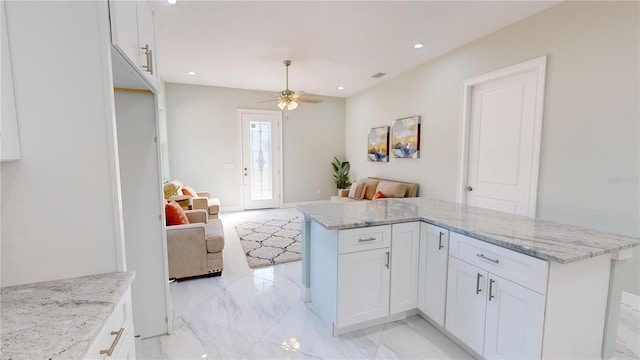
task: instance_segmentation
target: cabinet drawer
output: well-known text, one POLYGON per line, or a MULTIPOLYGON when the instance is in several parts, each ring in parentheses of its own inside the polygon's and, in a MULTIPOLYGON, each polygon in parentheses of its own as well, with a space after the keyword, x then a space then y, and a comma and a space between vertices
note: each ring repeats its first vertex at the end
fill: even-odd
POLYGON ((103 350, 109 350, 113 344, 116 349, 120 344, 125 342, 125 336, 133 336, 132 332, 128 331, 131 326, 132 321, 131 304, 131 299, 130 290, 128 290, 122 299, 114 309, 112 313, 90 347, 84 359, 108 359, 113 358, 99 352, 103 350), (121 332, 119 340, 115 343, 118 331, 121 332))
POLYGON ((362 228, 343 230, 339 230, 338 245, 338 253, 340 254, 390 247, 391 243, 391 225, 382 225, 362 228))
POLYGON ((460 234, 454 232, 450 232, 450 242, 449 255, 474 265, 544 295, 546 291, 548 268, 548 262, 511 250, 460 234))

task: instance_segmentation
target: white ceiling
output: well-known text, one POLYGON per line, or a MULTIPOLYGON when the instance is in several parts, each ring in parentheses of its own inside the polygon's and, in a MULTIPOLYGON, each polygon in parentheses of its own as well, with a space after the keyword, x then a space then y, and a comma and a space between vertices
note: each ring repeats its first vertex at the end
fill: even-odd
POLYGON ((555 1, 308 1, 285 2, 281 1, 195 1, 177 0, 177 5, 169 5, 166 0, 153 0, 152 4, 156 15, 156 40, 159 73, 165 81, 268 91, 279 91, 285 88, 285 70, 282 60, 292 59, 289 83, 291 89, 320 95, 344 97, 349 96, 463 45, 559 3, 555 1), (370 78, 377 72, 387 73, 380 79, 370 78), (424 48, 417 50, 412 47, 417 42, 424 43, 424 48), (197 72, 195 76, 187 75, 189 71, 197 72), (337 86, 344 86, 345 90, 338 90, 337 86))

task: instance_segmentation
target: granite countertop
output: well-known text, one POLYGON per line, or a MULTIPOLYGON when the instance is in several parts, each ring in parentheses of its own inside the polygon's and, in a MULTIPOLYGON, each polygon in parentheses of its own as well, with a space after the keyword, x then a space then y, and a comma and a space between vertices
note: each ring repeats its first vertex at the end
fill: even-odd
POLYGON ((0 336, 1 340, 0 358, 16 360, 21 359, 82 359, 93 341, 135 277, 135 272, 116 272, 112 273, 5 287, 0 288, 1 322, 0 336))
POLYGON ((342 203, 320 202, 303 205, 297 207, 306 217, 315 221, 327 229, 336 230, 414 221, 424 221, 441 227, 532 256, 560 263, 568 263, 613 252, 618 250, 640 246, 640 239, 631 237, 607 233, 587 228, 534 219, 522 216, 450 202, 424 198, 403 198, 401 199, 381 199, 373 201, 363 201, 342 203))

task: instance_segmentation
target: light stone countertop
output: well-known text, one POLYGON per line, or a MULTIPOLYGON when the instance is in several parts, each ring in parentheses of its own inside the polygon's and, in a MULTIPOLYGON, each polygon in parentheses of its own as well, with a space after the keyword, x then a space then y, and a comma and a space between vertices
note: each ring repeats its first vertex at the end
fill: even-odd
POLYGON ((93 341, 135 277, 135 272, 117 272, 111 273, 5 287, 0 288, 1 322, 1 341, 0 358, 16 360, 21 359, 82 359, 93 341))
POLYGON ((341 203, 319 202, 302 205, 297 207, 307 218, 315 221, 329 230, 337 230, 414 221, 422 221, 535 257, 560 263, 568 263, 613 252, 618 250, 640 246, 640 238, 612 234, 582 227, 546 221, 455 203, 425 198, 402 198, 400 199, 381 199, 373 201, 361 201, 341 203))

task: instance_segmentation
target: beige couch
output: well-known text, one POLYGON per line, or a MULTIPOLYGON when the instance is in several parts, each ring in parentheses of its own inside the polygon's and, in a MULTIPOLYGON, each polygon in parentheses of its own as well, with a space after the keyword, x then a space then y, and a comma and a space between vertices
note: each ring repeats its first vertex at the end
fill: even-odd
POLYGON ((197 196, 193 197, 183 194, 182 191, 183 183, 178 180, 172 180, 174 181, 164 183, 163 187, 164 191, 164 198, 167 200, 172 200, 177 202, 186 210, 197 209, 201 209, 206 211, 210 219, 218 218, 220 207, 220 202, 218 198, 211 197, 210 191, 197 191, 197 196))
POLYGON ((222 251, 224 247, 224 233, 220 218, 209 219, 204 209, 185 211, 190 223, 189 224, 169 226, 166 227, 167 235, 169 278, 178 279, 205 275, 218 276, 223 272, 223 262, 222 251))
POLYGON ((353 199, 348 197, 349 189, 344 189, 339 191, 338 196, 332 196, 331 201, 335 203, 357 201, 371 200, 379 189, 387 198, 398 197, 408 198, 417 196, 418 185, 414 183, 410 183, 392 180, 369 177, 369 178, 357 180, 361 182, 364 181, 366 185, 364 197, 362 200, 353 199), (380 183, 384 183, 381 186, 380 183))

